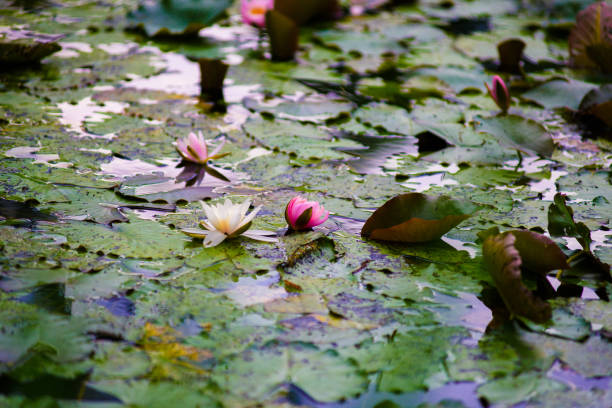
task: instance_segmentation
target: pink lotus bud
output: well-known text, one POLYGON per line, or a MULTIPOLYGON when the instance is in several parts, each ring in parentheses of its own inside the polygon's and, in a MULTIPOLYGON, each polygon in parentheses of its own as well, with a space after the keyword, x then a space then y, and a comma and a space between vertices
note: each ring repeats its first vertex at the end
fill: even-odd
POLYGON ((286 220, 291 229, 298 231, 308 229, 321 224, 327 220, 329 215, 329 211, 326 211, 322 205, 314 201, 309 201, 299 196, 297 196, 290 200, 286 208, 285 215, 286 220))
POLYGON ((187 138, 177 140, 176 144, 176 148, 179 154, 187 161, 204 165, 206 164, 208 160, 222 157, 227 154, 218 154, 224 144, 224 141, 220 143, 209 156, 206 141, 201 131, 196 135, 195 133, 191 132, 187 138))
POLYGON ((267 10, 273 9, 274 5, 274 0, 241 0, 241 12, 242 18, 244 23, 254 25, 263 28, 265 25, 265 14, 267 10))
POLYGON ((511 101, 509 92, 507 87, 505 83, 501 77, 496 74, 493 78, 491 88, 486 82, 485 85, 489 94, 494 101, 502 111, 505 114, 508 110, 510 106, 511 101))

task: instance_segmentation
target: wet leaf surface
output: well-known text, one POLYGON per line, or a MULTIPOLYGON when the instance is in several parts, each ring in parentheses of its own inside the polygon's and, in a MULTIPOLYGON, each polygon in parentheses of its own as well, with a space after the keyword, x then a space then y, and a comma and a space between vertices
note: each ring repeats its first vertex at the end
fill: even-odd
POLYGON ((331 2, 277 1, 277 12, 297 21, 283 41, 293 46, 284 61, 272 61, 270 32, 241 23, 240 2, 208 1, 93 2, 0 1, 0 54, 10 60, 0 73, 0 406, 284 407, 445 406, 611 406, 612 331, 609 305, 612 262, 609 91, 605 60, 607 13, 600 12, 599 27, 592 16, 602 4, 579 0, 566 2, 468 1, 439 2, 339 1, 340 8, 326 9, 331 2), (262 207, 251 228, 272 232, 280 241, 273 245, 239 237, 208 249, 179 231, 206 219, 198 200, 214 205, 226 199, 262 207), (287 233, 284 208, 296 194, 321 203, 331 213, 328 220, 309 231, 287 233), (212 149, 224 139, 223 156, 202 164, 181 164, 175 141, 200 130, 212 149), (204 82, 198 60, 204 58, 228 67, 221 91, 225 100, 215 105, 199 98, 204 82), (483 86, 501 74, 513 97, 508 114, 503 116, 483 86), (6 32, 23 33, 18 52, 6 47, 6 32), (421 207, 388 208, 402 197, 417 197, 421 207), (42 54, 30 46, 49 40, 42 54))

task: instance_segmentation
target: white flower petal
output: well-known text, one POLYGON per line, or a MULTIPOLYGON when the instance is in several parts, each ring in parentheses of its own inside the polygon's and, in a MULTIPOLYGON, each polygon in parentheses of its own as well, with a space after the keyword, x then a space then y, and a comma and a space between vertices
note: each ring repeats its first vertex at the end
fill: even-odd
POLYGON ((210 231, 213 231, 217 229, 207 221, 209 220, 202 220, 201 222, 200 220, 200 225, 201 225, 205 228, 210 231))
POLYGON ((227 225, 228 231, 226 231, 230 234, 237 230, 241 223, 242 217, 240 209, 241 208, 233 207, 231 211, 227 214, 228 218, 228 227, 227 225))
POLYGON ((208 221, 210 225, 214 226, 213 230, 214 229, 215 229, 219 222, 215 206, 211 205, 208 205, 203 202, 201 202, 203 208, 208 221))
POLYGON ((226 237, 226 235, 218 231, 210 231, 207 235, 203 242, 203 246, 206 247, 213 247, 220 244, 226 237))
POLYGON ((206 238, 206 237, 209 232, 202 229, 196 228, 187 228, 185 229, 181 229, 181 233, 182 232, 189 236, 196 238, 202 238, 200 239, 206 238))
POLYGON ((245 232, 241 235, 243 235, 249 238, 266 242, 276 243, 279 239, 274 236, 269 236, 272 235, 276 235, 275 233, 270 231, 254 230, 250 230, 245 232))
POLYGON ((237 227, 239 228, 243 226, 252 221, 252 220, 257 214, 257 213, 261 210, 262 206, 259 206, 254 209, 254 210, 241 220, 240 225, 237 227))

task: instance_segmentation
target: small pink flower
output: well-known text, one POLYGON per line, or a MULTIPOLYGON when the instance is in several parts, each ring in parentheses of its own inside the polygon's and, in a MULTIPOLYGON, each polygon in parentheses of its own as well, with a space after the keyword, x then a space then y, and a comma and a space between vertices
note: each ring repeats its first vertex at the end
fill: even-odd
POLYGON ((241 10, 242 18, 244 23, 254 25, 260 27, 265 27, 265 14, 267 10, 273 9, 274 5, 274 0, 241 0, 241 10))
POLYGON ((505 83, 501 77, 496 74, 493 78, 491 88, 486 82, 485 85, 489 94, 494 101, 502 111, 505 114, 508 110, 510 106, 511 101, 509 92, 507 87, 505 83))
POLYGON ((197 135, 191 131, 187 138, 177 140, 177 145, 176 147, 179 154, 186 160, 190 162, 206 165, 208 160, 222 157, 227 154, 218 154, 225 142, 223 140, 214 150, 211 155, 208 155, 208 151, 206 142, 201 131, 197 135))
POLYGON ((285 211, 285 218, 291 229, 298 231, 308 229, 321 224, 327 220, 329 215, 329 211, 326 211, 322 205, 314 201, 309 201, 299 196, 297 196, 289 201, 285 211))

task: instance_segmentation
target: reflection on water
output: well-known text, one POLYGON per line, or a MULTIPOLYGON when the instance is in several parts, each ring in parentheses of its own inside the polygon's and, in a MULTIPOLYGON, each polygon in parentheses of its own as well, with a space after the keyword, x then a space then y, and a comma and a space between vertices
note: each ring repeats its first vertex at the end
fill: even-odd
POLYGON ((450 402, 456 402, 467 408, 482 408, 476 391, 479 384, 471 382, 460 382, 450 383, 426 392, 421 391, 399 394, 376 391, 376 381, 372 381, 368 391, 359 397, 341 402, 326 403, 317 401, 296 385, 289 383, 287 400, 294 405, 306 406, 316 408, 354 408, 377 407, 414 407, 432 404, 436 406, 456 406, 450 402))
MULTIPOLYGON (((110 162, 101 164, 101 170, 100 175, 110 176, 113 181, 126 181, 126 179, 131 178, 131 180, 127 180, 127 185, 134 187, 133 194, 139 195, 144 195, 171 191, 186 188, 185 182, 176 182, 176 177, 181 173, 182 169, 175 166, 179 163, 179 159, 163 159, 158 161, 164 165, 158 166, 138 159, 134 160, 129 160, 116 157, 113 158, 110 162), (144 177, 134 178, 137 176, 147 176, 148 174, 152 177, 144 177)), ((227 187, 239 182, 248 178, 247 174, 212 166, 217 171, 221 173, 229 179, 230 183, 208 175, 206 175, 199 187, 216 188, 227 187)))
POLYGON ((71 167, 73 163, 67 162, 50 163, 60 159, 59 155, 55 154, 39 154, 35 153, 42 148, 40 147, 34 147, 23 146, 17 147, 7 150, 4 154, 6 157, 26 159, 34 159, 34 165, 39 163, 47 165, 51 167, 66 168, 71 167))
POLYGON ((280 280, 280 276, 278 272, 273 272, 268 274, 260 276, 252 276, 240 277, 236 283, 232 283, 225 289, 223 293, 239 305, 244 307, 269 302, 278 299, 287 297, 288 294, 283 286, 276 286, 280 280))
POLYGON ((143 90, 155 90, 192 96, 198 96, 200 93, 200 72, 199 65, 195 62, 193 62, 183 55, 171 52, 163 53, 158 49, 153 47, 146 47, 147 50, 152 51, 158 55, 160 59, 160 66, 166 69, 161 74, 145 78, 134 78, 129 81, 122 83, 122 85, 143 90))
POLYGON ((93 102, 90 96, 74 104, 63 102, 59 103, 58 107, 61 111, 59 120, 61 124, 65 125, 72 131, 78 134, 78 137, 86 137, 108 139, 115 137, 114 133, 107 134, 102 136, 93 134, 85 131, 82 126, 84 122, 102 122, 110 117, 103 113, 113 113, 118 114, 123 113, 128 104, 121 102, 107 101, 101 107, 97 102, 93 102))
POLYGON ((559 361, 557 360, 550 369, 547 374, 547 377, 565 384, 573 390, 589 390, 596 389, 605 390, 609 389, 612 381, 612 377, 594 378, 586 378, 581 375, 559 361))

